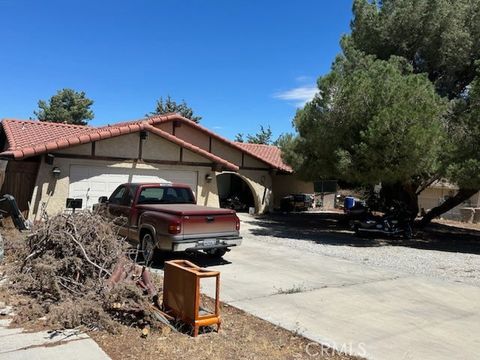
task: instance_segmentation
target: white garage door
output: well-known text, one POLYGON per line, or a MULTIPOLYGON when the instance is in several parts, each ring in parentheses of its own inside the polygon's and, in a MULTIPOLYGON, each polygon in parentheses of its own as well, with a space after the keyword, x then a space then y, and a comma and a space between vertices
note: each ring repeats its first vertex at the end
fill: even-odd
POLYGON ((91 208, 93 204, 97 203, 100 196, 109 196, 119 184, 130 182, 170 182, 183 183, 189 185, 195 194, 197 190, 197 172, 193 171, 148 170, 118 168, 94 166, 76 165, 71 165, 70 170, 70 175, 69 198, 83 198, 83 208, 91 208))

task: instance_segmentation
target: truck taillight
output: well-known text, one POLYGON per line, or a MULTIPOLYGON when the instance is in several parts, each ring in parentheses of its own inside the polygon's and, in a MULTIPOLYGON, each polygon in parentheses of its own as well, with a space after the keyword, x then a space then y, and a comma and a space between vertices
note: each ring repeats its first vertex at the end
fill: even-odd
POLYGON ((240 221, 238 217, 235 217, 235 227, 238 232, 240 229, 240 221))
POLYGON ((171 234, 179 234, 181 231, 181 224, 178 222, 173 222, 175 223, 170 223, 168 227, 168 232, 171 234))

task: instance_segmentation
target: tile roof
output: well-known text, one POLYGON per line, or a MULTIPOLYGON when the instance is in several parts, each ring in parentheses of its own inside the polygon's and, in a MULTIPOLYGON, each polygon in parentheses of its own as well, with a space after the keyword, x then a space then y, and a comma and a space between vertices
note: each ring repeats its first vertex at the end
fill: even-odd
MULTIPOLYGON (((96 128, 87 126, 83 126, 35 121, 4 119, 2 123, 8 143, 8 148, 1 152, 0 156, 18 159, 42 154, 48 152, 63 149, 72 146, 78 145, 140 131, 141 130, 146 130, 151 132, 196 153, 224 166, 229 170, 238 171, 239 167, 196 146, 186 142, 162 130, 156 128, 152 126, 145 120, 121 123, 115 125, 96 128)), ((163 117, 163 121, 171 117, 176 117, 176 115, 168 115, 163 117)))
POLYGON ((181 121, 238 150, 244 152, 276 169, 287 172, 293 172, 291 168, 283 162, 281 158, 280 149, 274 146, 240 143, 233 142, 188 119, 177 114, 158 115, 146 118, 99 127, 95 127, 25 120, 3 119, 2 124, 7 139, 8 147, 1 152, 0 156, 20 159, 62 149, 69 147, 140 131, 145 130, 152 132, 183 147, 195 152, 215 162, 223 165, 231 170, 239 171, 237 166, 211 153, 185 141, 153 126, 160 123, 172 121, 181 121))
POLYGON ((170 117, 167 119, 161 116, 154 116, 149 118, 148 119, 149 123, 154 125, 160 123, 175 120, 181 121, 230 146, 240 151, 244 152, 262 162, 263 162, 276 169, 287 172, 293 172, 293 169, 282 161, 280 149, 278 147, 271 145, 265 145, 253 144, 234 142, 227 139, 192 121, 186 118, 180 116, 174 119, 170 117), (252 145, 259 145, 257 146, 250 146, 252 145))
POLYGON ((276 168, 283 171, 293 173, 293 169, 282 160, 281 155, 281 151, 279 147, 271 145, 256 144, 235 142, 235 144, 243 149, 249 153, 255 154, 256 156, 261 158, 265 161, 271 164, 276 168))

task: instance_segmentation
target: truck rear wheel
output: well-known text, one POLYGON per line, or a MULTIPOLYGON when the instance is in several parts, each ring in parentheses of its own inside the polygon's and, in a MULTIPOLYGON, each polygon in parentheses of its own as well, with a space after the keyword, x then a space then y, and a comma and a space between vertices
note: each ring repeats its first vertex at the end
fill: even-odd
POLYGON ((153 260, 155 252, 155 246, 153 237, 151 233, 150 232, 146 232, 142 237, 141 246, 142 251, 144 260, 147 264, 151 262, 153 260))
POLYGON ((213 257, 223 257, 227 251, 227 249, 225 248, 215 248, 217 249, 213 249, 205 250, 205 252, 209 255, 213 257))

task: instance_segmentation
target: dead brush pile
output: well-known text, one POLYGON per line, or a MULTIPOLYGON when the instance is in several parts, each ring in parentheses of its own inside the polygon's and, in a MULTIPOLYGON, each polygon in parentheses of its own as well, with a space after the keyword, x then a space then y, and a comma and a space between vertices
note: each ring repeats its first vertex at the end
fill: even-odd
MULTIPOLYGON (((129 266, 133 269, 134 265, 126 256, 128 245, 101 215, 86 212, 69 215, 61 214, 50 218, 38 225, 28 237, 25 246, 16 246, 15 262, 10 271, 10 277, 13 289, 19 294, 26 295, 39 305, 49 325, 64 328, 72 328, 82 326, 91 329, 99 329, 114 332, 118 329, 118 322, 141 326, 156 321, 144 310, 151 308, 151 298, 147 297, 133 282, 112 282, 108 280, 114 272, 118 273, 119 266, 129 266)), ((37 315, 39 306, 35 306, 37 315)), ((19 316, 23 315, 20 309, 19 316)))

